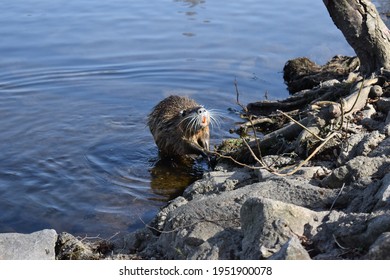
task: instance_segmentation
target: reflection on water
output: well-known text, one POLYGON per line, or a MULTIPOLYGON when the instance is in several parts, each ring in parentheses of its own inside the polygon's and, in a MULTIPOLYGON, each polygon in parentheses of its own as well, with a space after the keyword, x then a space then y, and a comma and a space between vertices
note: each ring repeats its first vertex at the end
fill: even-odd
POLYGON ((184 190, 187 187, 191 184, 196 180, 201 178, 204 172, 209 168, 206 162, 200 159, 195 161, 189 160, 186 162, 179 162, 168 159, 160 159, 154 163, 152 168, 150 169, 151 179, 151 187, 154 191, 154 192, 167 198, 171 199, 181 194, 184 190))
MULTIPOLYGON (((190 21, 198 21, 197 17, 198 13, 196 10, 200 5, 205 4, 206 1, 202 0, 174 0, 174 2, 183 2, 188 10, 184 11, 186 12, 181 11, 178 13, 184 13, 190 21)), ((183 36, 188 37, 192 37, 196 36, 196 33, 191 31, 187 31, 182 33, 183 36)), ((201 22, 204 24, 210 23, 210 19, 205 19, 201 22)), ((193 28, 192 23, 190 26, 193 28)))
POLYGON ((198 5, 203 4, 207 1, 203 0, 174 0, 174 2, 183 2, 187 4, 190 8, 192 8, 198 5))

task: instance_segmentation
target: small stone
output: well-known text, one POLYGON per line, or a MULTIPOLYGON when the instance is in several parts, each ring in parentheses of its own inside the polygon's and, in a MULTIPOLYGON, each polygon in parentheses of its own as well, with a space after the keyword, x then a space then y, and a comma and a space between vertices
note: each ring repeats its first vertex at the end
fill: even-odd
POLYGON ((267 259, 272 260, 311 260, 311 259, 308 253, 301 244, 297 238, 298 237, 292 237, 284 244, 278 252, 274 254, 269 258, 267 259))
POLYGON ((383 91, 381 86, 377 85, 374 85, 370 90, 369 97, 374 98, 375 98, 379 97, 383 95, 383 91))
POLYGON ((378 101, 377 104, 378 110, 382 112, 387 113, 390 111, 390 98, 381 97, 378 101))

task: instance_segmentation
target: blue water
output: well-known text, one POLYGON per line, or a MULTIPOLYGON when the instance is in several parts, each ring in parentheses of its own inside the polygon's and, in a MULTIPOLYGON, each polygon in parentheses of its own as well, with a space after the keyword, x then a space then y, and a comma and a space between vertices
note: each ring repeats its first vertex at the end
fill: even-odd
POLYGON ((250 0, 237 1, 207 0, 114 0, 110 1, 84 0, 1 0, 0 33, 0 232, 30 232, 48 227, 82 236, 88 235, 108 237, 117 232, 128 232, 143 226, 171 196, 199 175, 198 170, 183 170, 159 165, 157 150, 146 124, 146 116, 158 101, 171 94, 188 95, 207 107, 219 110, 222 125, 212 129, 212 144, 217 144, 225 137, 232 137, 228 132, 239 118, 227 108, 236 108, 233 81, 237 79, 241 94, 241 103, 262 100, 266 91, 271 99, 280 99, 288 95, 282 79, 282 69, 288 59, 305 56, 321 64, 337 54, 354 55, 352 51, 334 25, 321 1, 301 0, 292 2, 285 0, 266 1, 250 0))

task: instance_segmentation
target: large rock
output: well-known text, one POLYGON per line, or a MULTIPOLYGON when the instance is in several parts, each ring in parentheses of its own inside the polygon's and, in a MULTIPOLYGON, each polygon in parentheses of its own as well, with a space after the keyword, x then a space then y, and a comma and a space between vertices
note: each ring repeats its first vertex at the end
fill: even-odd
POLYGON ((282 245, 294 237, 310 238, 316 234, 316 229, 327 212, 317 212, 298 206, 270 199, 262 198, 250 198, 243 205, 241 211, 241 221, 243 234, 242 247, 242 259, 264 259, 269 257, 281 249, 282 245))
POLYGON ((372 213, 347 213, 335 211, 332 211, 326 218, 322 224, 317 229, 318 233, 312 239, 314 247, 317 252, 315 259, 338 259, 339 257, 357 259, 361 258, 363 253, 367 251, 378 238, 382 234, 390 231, 390 217, 389 212, 384 212, 380 211, 372 213))
POLYGON ((384 176, 382 180, 376 180, 371 183, 372 184, 360 186, 354 186, 353 185, 346 187, 335 206, 339 208, 342 204, 346 212, 363 213, 370 213, 378 211, 383 211, 390 210, 390 172, 384 176))
POLYGON ((30 234, 10 233, 4 233, 0 234, 0 259, 7 260, 55 260, 55 246, 57 239, 57 234, 55 230, 51 229, 46 229, 44 230, 35 232, 30 234))
MULTIPOLYGON (((157 220, 154 224, 159 225, 162 229, 160 233, 155 245, 149 243, 147 247, 153 246, 157 248, 158 253, 169 259, 229 259, 234 258, 232 252, 237 252, 237 242, 235 234, 240 227, 239 220, 239 212, 241 205, 235 201, 235 197, 230 195, 230 191, 217 196, 208 196, 201 199, 196 199, 184 204, 167 212, 163 222, 157 220)), ((140 246, 145 246, 141 243, 140 246)))
POLYGON ((255 183, 246 187, 252 198, 253 197, 262 197, 277 200, 282 202, 289 203, 308 208, 312 210, 320 211, 328 209, 336 197, 338 192, 336 190, 319 187, 313 179, 311 179, 316 171, 312 171, 315 170, 319 171, 318 167, 309 169, 303 168, 301 172, 297 172, 296 176, 282 177, 272 174, 265 170, 259 170, 259 176, 260 182, 255 183))

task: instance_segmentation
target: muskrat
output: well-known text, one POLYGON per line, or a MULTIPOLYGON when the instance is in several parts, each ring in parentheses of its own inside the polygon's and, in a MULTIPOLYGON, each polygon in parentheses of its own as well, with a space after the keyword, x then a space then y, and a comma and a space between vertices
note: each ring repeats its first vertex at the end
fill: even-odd
POLYGON ((211 115, 209 111, 192 99, 186 97, 171 95, 158 103, 148 117, 148 125, 156 143, 162 156, 166 157, 177 158, 195 155, 201 155, 206 158, 209 158, 210 153, 209 149, 210 131, 209 127, 210 121, 214 119, 211 115))

